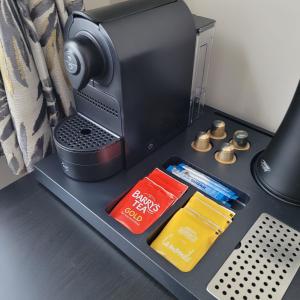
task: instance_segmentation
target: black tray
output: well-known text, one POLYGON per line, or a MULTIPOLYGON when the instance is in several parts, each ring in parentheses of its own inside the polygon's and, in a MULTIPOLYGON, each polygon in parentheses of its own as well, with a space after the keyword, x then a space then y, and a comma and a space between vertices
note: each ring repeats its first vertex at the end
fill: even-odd
MULTIPOLYGON (((263 150, 272 138, 271 134, 254 126, 210 108, 206 107, 200 119, 183 133, 161 148, 136 166, 104 181, 93 183, 76 182, 63 174, 56 155, 52 155, 38 164, 35 172, 37 180, 44 185, 79 215, 160 283, 180 299, 215 299, 207 291, 207 286, 209 282, 252 225, 262 213, 267 213, 299 231, 300 231, 300 208, 286 204, 270 196, 258 187, 251 173, 251 164, 255 156, 263 150), (181 272, 150 248, 149 243, 176 211, 183 206, 194 193, 196 189, 192 188, 152 226, 143 235, 134 235, 108 215, 107 211, 127 191, 140 179, 157 167, 164 168, 167 161, 174 158, 181 159, 232 187, 239 192, 246 204, 245 208, 236 207, 236 216, 233 223, 220 237, 209 251, 199 263, 191 272, 185 273, 181 272), (197 153, 191 147, 191 143, 198 131, 208 129, 214 119, 220 119, 226 121, 228 137, 225 141, 229 141, 235 130, 241 129, 248 130, 252 149, 248 152, 237 152, 237 162, 233 165, 222 165, 214 160, 214 154, 220 147, 223 141, 213 141, 213 149, 208 153, 197 153)), ((299 270, 283 299, 297 299, 300 291, 300 273, 299 270)))

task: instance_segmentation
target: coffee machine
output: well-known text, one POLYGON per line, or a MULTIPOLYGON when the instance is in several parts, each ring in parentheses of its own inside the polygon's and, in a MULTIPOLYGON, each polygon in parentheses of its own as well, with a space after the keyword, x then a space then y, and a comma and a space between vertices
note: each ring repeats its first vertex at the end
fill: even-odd
POLYGON ((132 0, 109 6, 83 12, 75 12, 69 18, 65 28, 65 47, 64 54, 65 68, 74 90, 77 114, 59 124, 55 130, 55 144, 65 173, 72 178, 85 181, 95 181, 111 176, 123 168, 129 168, 143 159, 162 145, 184 130, 188 126, 196 39, 195 26, 192 14, 184 2, 180 0, 132 0))

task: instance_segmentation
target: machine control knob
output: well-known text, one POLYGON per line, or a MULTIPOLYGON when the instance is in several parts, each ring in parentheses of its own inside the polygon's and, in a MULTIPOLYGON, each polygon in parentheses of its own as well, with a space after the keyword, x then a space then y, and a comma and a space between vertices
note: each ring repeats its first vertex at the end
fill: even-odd
POLYGON ((225 139, 227 135, 226 130, 225 132, 225 127, 226 125, 224 121, 220 120, 216 120, 214 121, 213 122, 211 128, 209 132, 212 139, 216 139, 218 140, 225 139))
POLYGON ((203 152, 207 152, 211 150, 212 146, 210 142, 210 136, 207 132, 201 131, 196 137, 192 144, 192 148, 196 151, 203 152))
POLYGON ((232 164, 236 162, 236 160, 235 149, 233 145, 229 143, 224 143, 221 148, 222 149, 215 154, 215 159, 219 162, 223 164, 232 164))
POLYGON ((249 137, 248 132, 243 130, 238 130, 234 132, 232 143, 236 150, 248 150, 250 149, 250 145, 248 137, 249 137))
POLYGON ((64 54, 64 60, 65 68, 67 71, 69 73, 73 75, 79 73, 80 69, 80 64, 77 56, 71 51, 65 51, 64 54))

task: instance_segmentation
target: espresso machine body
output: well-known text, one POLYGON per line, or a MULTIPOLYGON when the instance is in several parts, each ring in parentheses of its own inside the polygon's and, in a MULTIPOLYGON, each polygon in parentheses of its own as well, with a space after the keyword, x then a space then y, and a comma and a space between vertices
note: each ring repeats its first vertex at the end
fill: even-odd
MULTIPOLYGON (((188 124, 196 38, 195 26, 192 14, 182 0, 166 0, 133 0, 106 7, 84 12, 76 12, 69 18, 65 30, 65 66, 72 85, 74 89, 77 113, 82 117, 100 126, 111 134, 118 137, 123 146, 123 158, 124 166, 128 168, 140 161, 170 139, 185 129, 188 124)), ((59 141, 56 141, 57 148, 61 149, 59 141)))

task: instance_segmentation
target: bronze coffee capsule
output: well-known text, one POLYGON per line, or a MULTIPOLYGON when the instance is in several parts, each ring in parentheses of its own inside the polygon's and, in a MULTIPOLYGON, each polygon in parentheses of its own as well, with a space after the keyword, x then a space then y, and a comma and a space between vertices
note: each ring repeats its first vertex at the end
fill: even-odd
POLYGON ((221 148, 222 149, 215 154, 215 159, 219 162, 223 164, 232 164, 236 162, 236 160, 235 149, 233 145, 229 143, 224 143, 221 148))
POLYGON ((227 134, 225 130, 225 126, 226 126, 225 122, 221 120, 217 120, 213 121, 211 128, 209 131, 210 137, 213 139, 221 140, 226 138, 227 134))
POLYGON ((196 151, 203 152, 207 152, 211 150, 212 148, 212 146, 210 142, 210 135, 206 132, 201 131, 196 137, 192 144, 192 148, 196 151))

